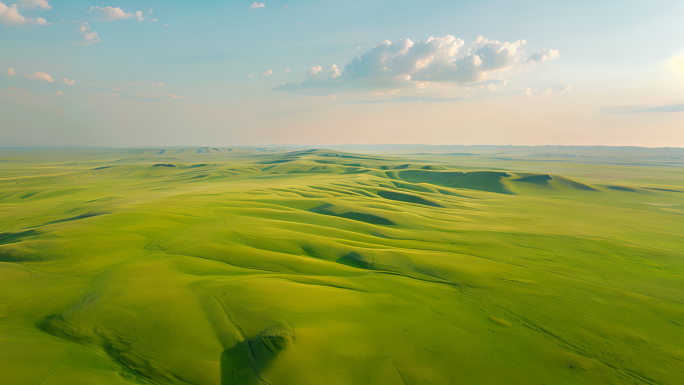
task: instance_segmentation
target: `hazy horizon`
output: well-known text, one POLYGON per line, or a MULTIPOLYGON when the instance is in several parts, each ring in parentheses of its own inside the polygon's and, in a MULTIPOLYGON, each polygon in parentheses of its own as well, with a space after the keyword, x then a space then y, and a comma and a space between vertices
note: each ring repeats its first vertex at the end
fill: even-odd
POLYGON ((502 144, 498 145, 484 144, 434 144, 412 143, 403 144, 395 143, 369 143, 309 144, 284 143, 282 144, 269 144, 260 143, 256 144, 226 145, 171 145, 167 146, 159 145, 121 146, 91 146, 87 145, 61 146, 57 145, 53 146, 0 146, 0 149, 76 149, 80 148, 87 149, 114 149, 121 150, 179 148, 225 148, 229 147, 240 148, 255 148, 259 147, 276 148, 305 148, 310 149, 314 148, 323 149, 327 148, 331 149, 348 147, 371 148, 377 149, 383 147, 425 147, 429 148, 444 147, 456 147, 475 148, 480 147, 503 148, 509 147, 516 148, 535 148, 550 147, 575 149, 580 148, 601 148, 618 149, 623 148, 638 149, 669 150, 667 149, 680 150, 684 150, 684 147, 672 146, 655 146, 651 147, 647 146, 615 145, 571 145, 546 144, 534 145, 522 145, 502 144))

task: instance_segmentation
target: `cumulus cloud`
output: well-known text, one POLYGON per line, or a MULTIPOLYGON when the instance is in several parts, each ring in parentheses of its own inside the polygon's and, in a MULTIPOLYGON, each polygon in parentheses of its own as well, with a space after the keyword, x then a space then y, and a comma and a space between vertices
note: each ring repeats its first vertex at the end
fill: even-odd
POLYGON ((153 12, 153 8, 150 8, 148 12, 148 14, 152 14, 153 12))
POLYGON ((123 19, 132 18, 134 14, 124 12, 120 7, 113 7, 109 6, 103 7, 95 6, 91 6, 91 8, 87 11, 99 15, 102 21, 114 21, 123 19))
POLYGON ((535 53, 526 59, 525 62, 542 62, 553 59, 559 57, 559 50, 549 49, 544 49, 536 53, 535 53))
POLYGON ((338 67, 334 64, 333 64, 331 68, 328 72, 330 80, 331 79, 335 79, 341 76, 341 72, 338 67))
POLYGON ((149 20, 152 22, 157 22, 158 20, 158 18, 154 18, 154 19, 149 20))
POLYGON ((54 81, 51 77, 51 76, 44 72, 35 72, 31 75, 28 75, 27 78, 31 79, 42 80, 51 83, 55 82, 54 81))
POLYGON ((47 21, 43 17, 33 18, 27 18, 18 13, 17 4, 11 4, 8 6, 0 1, 0 23, 7 26, 20 25, 48 25, 47 21))
POLYGON ((414 42, 409 39, 402 39, 394 43, 387 41, 354 58, 343 69, 333 65, 328 71, 324 71, 320 65, 307 69, 307 81, 285 84, 277 88, 283 90, 292 90, 308 88, 350 87, 379 88, 421 87, 427 84, 443 84, 459 87, 465 87, 475 84, 500 83, 521 67, 536 62, 541 62, 558 57, 559 52, 555 50, 543 50, 525 59, 524 47, 527 43, 524 39, 513 42, 502 42, 479 37, 465 50, 465 41, 450 35, 414 42))
POLYGON ((53 8, 49 4, 47 0, 21 0, 19 4, 19 6, 30 8, 32 9, 39 8, 46 10, 50 10, 53 8))
POLYGON ((139 22, 144 21, 143 12, 141 11, 136 11, 136 15, 138 23, 139 22))
POLYGON ((62 83, 64 83, 68 85, 73 85, 77 82, 74 80, 70 80, 66 78, 63 78, 59 81, 62 83))
POLYGON ((89 33, 84 36, 85 40, 85 42, 80 43, 83 45, 89 45, 94 43, 101 42, 97 33, 98 32, 92 32, 90 33, 89 33))
POLYGON ((9 68, 8 71, 7 70, 9 76, 14 76, 15 74, 15 72, 13 68, 9 68))
POLYGON ((83 34, 84 40, 75 44, 82 45, 90 45, 95 43, 102 42, 101 41, 96 31, 93 31, 87 22, 83 22, 80 29, 83 34))
POLYGON ((264 77, 269 76, 274 72, 271 69, 267 69, 269 70, 262 72, 264 73, 262 73, 264 77))
POLYGON ((254 3, 250 5, 250 8, 261 8, 265 7, 265 4, 263 3, 259 3, 255 1, 254 3))

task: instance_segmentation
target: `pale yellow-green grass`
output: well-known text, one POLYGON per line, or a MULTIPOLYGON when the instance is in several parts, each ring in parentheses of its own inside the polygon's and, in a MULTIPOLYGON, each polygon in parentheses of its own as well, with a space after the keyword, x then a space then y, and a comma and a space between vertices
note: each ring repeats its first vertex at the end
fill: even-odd
POLYGON ((562 160, 540 155, 510 157, 429 155, 364 155, 323 150, 221 149, 150 150, 44 149, 0 149, 0 384, 331 384, 684 384, 684 174, 681 161, 600 157, 562 160))

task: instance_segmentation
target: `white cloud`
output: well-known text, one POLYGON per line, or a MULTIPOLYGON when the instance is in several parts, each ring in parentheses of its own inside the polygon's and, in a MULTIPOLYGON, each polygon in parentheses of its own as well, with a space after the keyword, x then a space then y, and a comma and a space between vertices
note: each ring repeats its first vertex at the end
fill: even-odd
POLYGON ((559 50, 548 49, 544 49, 536 53, 535 53, 526 59, 525 62, 542 62, 553 59, 559 57, 559 50))
POLYGON ((112 21, 130 18, 134 17, 131 13, 127 13, 123 11, 120 7, 113 7, 109 6, 103 7, 96 6, 92 6, 87 12, 95 12, 95 14, 99 15, 103 21, 112 21))
POLYGON ((68 85, 73 85, 77 82, 74 80, 70 80, 66 78, 63 78, 59 81, 62 83, 64 83, 68 85))
POLYGON ((143 12, 141 11, 136 11, 136 15, 138 23, 139 22, 144 21, 143 12))
POLYGON ((8 72, 9 76, 14 76, 15 74, 15 72, 13 68, 9 68, 7 72, 8 72))
POLYGON ((61 91, 57 91, 56 90, 55 95, 60 96, 64 95, 63 94, 63 92, 61 91))
POLYGON ((44 72, 35 72, 31 75, 29 75, 26 77, 30 79, 43 80, 47 82, 52 83, 55 81, 51 78, 51 76, 44 72))
POLYGON ((7 26, 20 25, 24 24, 31 25, 48 25, 47 21, 43 17, 33 18, 27 18, 18 13, 17 4, 11 4, 8 6, 0 1, 0 24, 3 24, 7 26))
POLYGON ((19 4, 19 6, 31 8, 40 8, 46 10, 50 10, 53 8, 48 4, 48 0, 21 0, 19 4))
POLYGON ((96 31, 91 33, 87 34, 86 33, 85 38, 87 45, 95 43, 101 41, 96 31))
POLYGON ((251 73, 246 77, 251 78, 253 77, 253 73, 251 73))
POLYGON ((274 72, 271 69, 267 69, 269 70, 262 72, 264 73, 262 73, 264 77, 269 76, 274 72))
POLYGON ((153 8, 150 8, 148 12, 148 14, 152 14, 153 12, 153 8))
POLYGON ((149 20, 152 22, 157 22, 158 20, 158 18, 154 18, 154 19, 149 20))
POLYGON ((255 1, 254 3, 250 5, 250 8, 261 8, 265 7, 265 4, 263 3, 259 3, 255 1))
POLYGON ((460 84, 468 84, 485 81, 517 64, 523 51, 519 49, 527 43, 523 39, 512 43, 489 40, 479 36, 466 55, 454 61, 441 64, 431 69, 429 68, 414 75, 415 80, 439 82, 450 82, 460 84))
POLYGON ((464 87, 475 84, 503 83, 510 75, 529 63, 540 62, 558 57, 558 50, 542 50, 526 59, 524 49, 527 41, 503 42, 478 37, 466 50, 464 41, 450 35, 440 38, 432 37, 425 41, 414 42, 409 39, 402 39, 394 43, 387 41, 354 58, 342 69, 334 65, 325 74, 320 66, 313 67, 307 70, 308 81, 286 84, 278 89, 289 90, 309 88, 350 87, 373 89, 412 87, 417 88, 424 87, 428 84, 456 87, 464 87))
POLYGON ((322 67, 320 66, 313 66, 315 67, 311 67, 308 71, 309 76, 312 76, 317 74, 322 71, 322 67))
POLYGON ((331 68, 328 72, 329 73, 329 77, 332 79, 338 78, 341 74, 340 70, 338 68, 334 63, 331 68))
POLYGON ((101 41, 96 31, 92 31, 91 28, 87 22, 83 22, 80 29, 83 34, 84 40, 75 44, 82 45, 90 45, 95 43, 102 42, 101 41))

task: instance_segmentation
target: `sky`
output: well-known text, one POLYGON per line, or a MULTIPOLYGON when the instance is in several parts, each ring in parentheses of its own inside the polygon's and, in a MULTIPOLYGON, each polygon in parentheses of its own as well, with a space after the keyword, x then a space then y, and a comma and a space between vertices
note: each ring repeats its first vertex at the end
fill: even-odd
POLYGON ((621 145, 656 147, 684 147, 684 3, 680 1, 459 1, 349 0, 341 2, 299 0, 271 1, 204 0, 195 2, 170 0, 135 1, 125 0, 0 0, 0 146, 101 146, 105 147, 370 144, 621 145))

